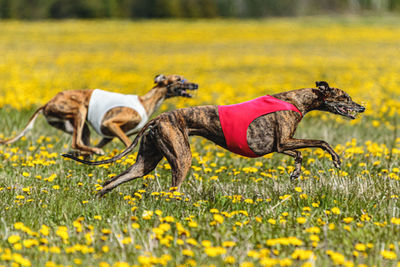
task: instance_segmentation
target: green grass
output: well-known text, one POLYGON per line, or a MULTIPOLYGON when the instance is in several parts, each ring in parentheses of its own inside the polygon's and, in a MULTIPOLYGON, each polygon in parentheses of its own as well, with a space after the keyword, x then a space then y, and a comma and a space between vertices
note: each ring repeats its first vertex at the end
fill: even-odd
MULTIPOLYGON (((98 88, 126 93, 142 94, 152 86, 155 74, 182 74, 189 80, 199 84, 200 88, 193 99, 172 99, 164 102, 159 111, 194 105, 237 103, 257 96, 314 85, 315 80, 325 80, 349 93, 356 101, 365 103, 367 111, 355 122, 316 112, 306 116, 298 128, 297 137, 327 140, 343 159, 341 171, 335 170, 330 157, 317 148, 304 150, 303 176, 298 181, 290 181, 289 175, 293 165, 293 158, 277 154, 253 160, 235 156, 200 138, 192 137, 193 166, 182 187, 181 195, 169 195, 171 179, 166 160, 162 161, 151 175, 122 185, 102 198, 98 198, 96 193, 104 181, 126 169, 135 159, 133 154, 120 162, 107 166, 91 167, 61 158, 60 154, 70 150, 71 137, 47 125, 42 116, 26 138, 12 145, 0 147, 0 266, 118 266, 155 264, 198 266, 252 266, 270 265, 317 266, 344 265, 397 266, 400 259, 399 165, 400 141, 398 137, 400 66, 398 58, 399 30, 399 17, 310 17, 257 20, 133 21, 54 21, 28 22, 7 21, 0 24, 0 116, 2 124, 0 138, 10 136, 22 129, 33 112, 33 108, 42 105, 62 89, 98 88), (155 214, 146 218, 150 211, 155 214)), ((117 139, 105 148, 108 157, 124 149, 117 139)))
MULTIPOLYGON (((298 136, 313 138, 324 138, 334 146, 340 144, 348 148, 354 137, 364 153, 343 158, 342 174, 333 169, 331 159, 317 150, 304 150, 304 167, 302 179, 293 182, 289 180, 288 170, 294 163, 288 156, 274 155, 270 158, 247 159, 234 156, 227 152, 221 157, 222 149, 201 138, 191 138, 194 168, 183 184, 182 196, 168 196, 170 173, 164 159, 149 178, 136 180, 122 185, 101 199, 96 196, 96 188, 111 175, 121 173, 128 165, 125 161, 111 165, 107 168, 87 166, 63 159, 58 155, 70 149, 63 145, 70 144, 70 137, 52 128, 41 117, 26 139, 9 146, 0 147, 0 200, 2 204, 0 211, 0 261, 7 265, 11 263, 5 255, 7 248, 31 261, 32 266, 43 266, 52 262, 63 265, 98 266, 100 262, 138 264, 141 255, 151 255, 153 262, 160 261, 163 255, 171 255, 167 265, 190 264, 191 258, 199 265, 224 265, 228 256, 234 256, 235 265, 248 262, 262 265, 273 260, 290 260, 292 265, 299 266, 308 261, 316 266, 330 265, 335 263, 327 253, 330 249, 344 256, 348 263, 386 266, 395 265, 395 261, 384 259, 381 254, 382 250, 392 251, 398 255, 399 226, 390 222, 392 217, 399 217, 398 199, 392 197, 399 194, 399 181, 387 177, 398 164, 398 156, 394 155, 389 163, 388 154, 377 155, 375 150, 368 154, 365 142, 369 140, 391 147, 393 138, 392 131, 382 127, 367 135, 370 129, 361 125, 351 126, 349 121, 335 122, 333 115, 323 122, 319 117, 307 118, 300 124, 298 136), (234 247, 226 247, 223 255, 214 257, 208 256, 202 242, 208 239, 214 247, 223 246, 225 241, 235 241, 234 247), (284 237, 295 237, 302 241, 301 245, 267 245, 267 240, 284 237), (311 250, 315 256, 315 260, 296 260, 291 256, 295 249, 311 250), (41 164, 26 166, 43 151, 57 154, 54 158, 43 160, 43 164, 55 162, 47 166, 41 164), (174 217, 174 222, 163 222, 170 225, 170 229, 158 237, 154 236, 153 229, 159 227, 168 215, 174 217), (56 232, 59 226, 67 226, 69 238, 64 241, 56 232), (357 243, 370 244, 366 251, 353 255, 357 243), (210 209, 217 209, 222 216, 224 222, 214 224, 214 215, 210 209), (154 214, 148 221, 143 218, 144 211, 162 211, 161 215, 154 214), (48 237, 38 233, 43 224, 51 228, 48 237), (39 243, 27 248, 22 241, 35 238, 39 243), (19 235, 22 239, 16 245, 7 240, 14 235, 19 235), (73 223, 81 219, 82 231, 78 233, 73 223), (194 257, 181 255, 184 248, 194 252, 194 257), (16 222, 21 222, 31 230, 16 229, 16 222), (313 234, 306 232, 309 227, 318 227, 320 232, 313 234), (335 207, 340 208, 340 214, 327 214, 335 207), (187 230, 186 235, 178 230, 177 222, 187 230), (198 223, 196 228, 189 227, 189 220, 198 223), (342 220, 349 216, 354 220, 348 224, 342 220), (303 225, 296 220, 300 217, 307 219, 303 225), (132 223, 139 223, 140 229, 131 228, 132 223), (52 181, 45 181, 53 174, 58 176, 52 181), (103 229, 111 230, 109 234, 103 234, 103 229), (291 195, 290 199, 283 199, 285 195, 291 195), (191 243, 190 238, 196 240, 197 244, 191 243), (29 192, 22 191, 29 186, 29 192)), ((4 108, 0 114, 8 128, 7 134, 22 128, 33 111, 18 111, 4 108)), ((106 148, 109 155, 123 148, 121 143, 116 141, 106 148)), ((340 262, 342 256, 336 256, 335 261, 340 262)))

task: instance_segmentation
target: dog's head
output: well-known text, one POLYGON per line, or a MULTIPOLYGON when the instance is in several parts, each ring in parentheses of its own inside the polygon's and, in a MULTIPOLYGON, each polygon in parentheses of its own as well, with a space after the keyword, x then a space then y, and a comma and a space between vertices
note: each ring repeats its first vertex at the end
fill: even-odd
POLYGON ((341 89, 330 87, 327 82, 323 81, 317 81, 316 85, 321 96, 323 102, 319 109, 320 110, 326 111, 346 117, 351 119, 355 119, 357 114, 365 111, 365 107, 353 101, 349 95, 341 89))
POLYGON ((178 96, 190 98, 193 96, 186 91, 189 90, 196 90, 198 89, 198 85, 194 83, 189 82, 181 76, 177 75, 170 75, 166 76, 161 74, 162 75, 157 75, 154 80, 158 87, 167 88, 166 97, 167 98, 178 96))

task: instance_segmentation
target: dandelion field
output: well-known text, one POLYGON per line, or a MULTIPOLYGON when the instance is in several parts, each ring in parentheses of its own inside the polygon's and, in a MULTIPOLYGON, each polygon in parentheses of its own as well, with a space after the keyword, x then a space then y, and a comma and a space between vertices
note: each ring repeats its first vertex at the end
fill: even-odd
MULTIPOLYGON (((124 170, 136 160, 133 154, 114 164, 95 167, 80 164, 61 158, 60 154, 70 150, 71 137, 51 127, 40 116, 31 132, 17 143, 0 147, 0 266, 241 266, 398 266, 400 261, 400 182, 400 137, 398 129, 400 106, 400 49, 400 18, 336 18, 309 18, 238 21, 234 20, 194 21, 118 21, 0 22, 0 116, 2 123, 0 138, 9 137, 22 129, 35 109, 45 103, 59 91, 69 89, 96 88, 127 93, 143 94, 152 87, 152 80, 156 74, 180 74, 201 86, 193 99, 168 99, 160 107, 160 112, 192 105, 237 103, 265 94, 313 86, 315 81, 323 80, 346 91, 358 102, 366 105, 367 111, 356 120, 350 121, 331 114, 313 111, 304 118, 297 131, 297 137, 327 140, 342 157, 342 170, 334 169, 330 157, 320 149, 303 149, 303 172, 300 179, 294 182, 289 179, 294 163, 292 158, 277 153, 252 160, 236 156, 201 138, 191 137, 193 157, 192 168, 179 193, 169 193, 170 175, 169 166, 164 159, 149 176, 122 185, 100 199, 95 195, 103 182, 124 170)), ((105 148, 108 157, 124 149, 121 143, 116 140, 105 148)), ((93 132, 93 143, 101 140, 93 132)))

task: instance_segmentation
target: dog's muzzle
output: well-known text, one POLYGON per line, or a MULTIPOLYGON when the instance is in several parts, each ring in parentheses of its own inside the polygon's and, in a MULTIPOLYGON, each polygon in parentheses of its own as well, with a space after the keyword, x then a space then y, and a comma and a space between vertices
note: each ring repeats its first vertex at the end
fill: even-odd
POLYGON ((353 105, 338 104, 331 103, 327 104, 334 108, 335 113, 336 113, 345 117, 347 117, 351 119, 355 119, 359 113, 363 113, 366 109, 365 107, 360 105, 356 103, 351 104, 353 105))

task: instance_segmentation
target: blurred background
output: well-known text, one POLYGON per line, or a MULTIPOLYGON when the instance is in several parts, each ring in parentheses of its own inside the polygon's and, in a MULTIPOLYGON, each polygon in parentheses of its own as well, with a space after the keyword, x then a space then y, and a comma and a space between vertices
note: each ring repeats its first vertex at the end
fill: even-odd
POLYGON ((0 0, 0 18, 23 19, 39 19, 80 18, 202 18, 225 17, 241 17, 246 18, 276 16, 298 16, 322 14, 360 14, 371 13, 400 12, 400 0, 285 0, 169 0, 47 0, 0 0))

